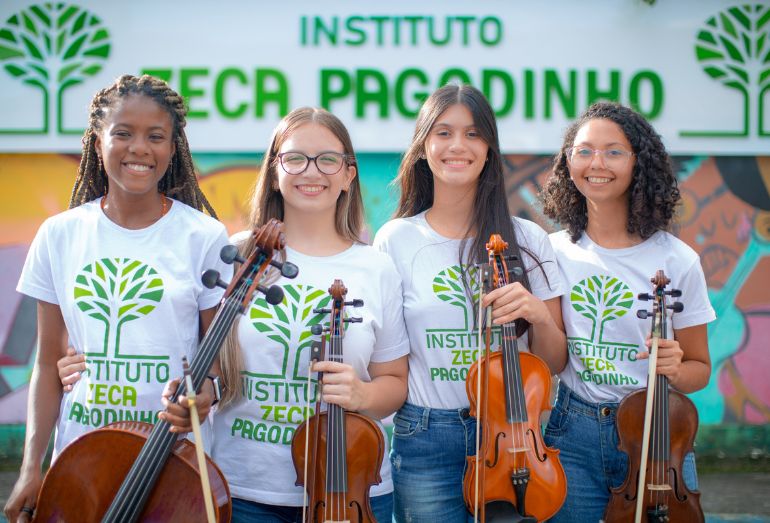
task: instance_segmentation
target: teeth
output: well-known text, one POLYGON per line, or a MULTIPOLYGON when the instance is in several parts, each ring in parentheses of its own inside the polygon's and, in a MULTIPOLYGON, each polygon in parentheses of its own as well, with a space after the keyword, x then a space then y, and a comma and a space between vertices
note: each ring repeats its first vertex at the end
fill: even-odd
POLYGON ((454 165, 459 166, 468 165, 470 162, 466 160, 445 160, 444 164, 445 163, 449 165, 454 165))
POLYGON ((607 183, 612 180, 608 178, 596 177, 588 177, 587 180, 591 183, 595 183, 600 184, 607 183))
POLYGON ((130 163, 125 165, 129 168, 136 171, 145 172, 151 170, 150 166, 141 164, 136 164, 130 163))
POLYGON ((316 193, 321 192, 324 188, 324 186, 316 185, 301 185, 296 187, 302 192, 309 193, 316 193))

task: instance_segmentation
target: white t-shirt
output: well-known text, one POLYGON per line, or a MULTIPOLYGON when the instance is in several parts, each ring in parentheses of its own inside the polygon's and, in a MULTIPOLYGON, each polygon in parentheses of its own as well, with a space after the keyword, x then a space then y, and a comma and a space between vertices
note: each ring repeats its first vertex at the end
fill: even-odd
MULTIPOLYGON (((347 317, 362 317, 362 323, 347 324, 343 340, 344 363, 352 365, 360 379, 369 382, 368 364, 393 361, 408 354, 409 346, 403 319, 400 278, 389 258, 371 247, 357 244, 336 255, 325 257, 307 256, 287 247, 286 258, 299 267, 299 275, 294 279, 281 278, 275 283, 283 287, 285 299, 279 306, 268 305, 263 298, 257 299, 238 321, 238 337, 243 359, 242 385, 243 399, 233 406, 214 415, 214 436, 213 457, 227 478, 232 496, 271 505, 302 506, 304 489, 295 485, 296 477, 291 455, 291 442, 293 434, 304 419, 308 391, 307 380, 311 342, 321 337, 312 335, 310 328, 317 323, 328 327, 329 315, 313 313, 314 308, 329 307, 330 296, 328 291, 335 279, 341 279, 347 290, 346 300, 363 299, 363 307, 346 306, 343 311, 347 317)), ((381 470, 382 483, 371 488, 371 497, 386 494, 393 491, 387 447, 381 470)), ((316 374, 312 375, 310 407, 314 412, 316 400, 316 374)))
MULTIPOLYGON (((443 237, 429 226, 424 212, 412 217, 392 220, 379 229, 374 241, 374 246, 389 254, 395 263, 403 281, 404 314, 411 347, 409 362, 409 386, 408 401, 413 404, 432 408, 453 409, 467 407, 469 403, 465 389, 465 380, 471 364, 477 359, 478 335, 473 307, 467 296, 462 282, 458 257, 460 240, 443 237)), ((532 252, 542 264, 547 280, 531 258, 522 251, 524 266, 527 271, 533 295, 543 300, 559 297, 564 292, 552 249, 545 232, 536 223, 513 217, 518 243, 532 252)), ((519 350, 529 350, 526 334, 518 341, 519 350)), ((470 274, 476 290, 476 268, 471 268, 470 274)), ((499 329, 495 329, 494 337, 499 340, 499 329)))
POLYGON ((584 233, 577 243, 572 243, 566 230, 549 235, 564 279, 570 291, 562 301, 562 310, 568 341, 568 364, 559 376, 564 383, 582 397, 593 402, 617 402, 630 392, 646 386, 648 360, 636 360, 637 353, 646 351, 645 341, 651 330, 651 319, 638 319, 636 310, 652 310, 652 302, 637 299, 640 293, 653 294, 651 279, 659 269, 672 281, 666 288, 682 290, 681 298, 667 298, 667 304, 680 300, 684 305, 684 311, 674 314, 669 323, 668 337, 673 339, 673 330, 709 323, 716 317, 708 298, 706 283, 697 253, 673 235, 660 230, 638 245, 620 249, 607 249, 596 244, 584 233))
POLYGON ((110 220, 100 208, 100 198, 52 217, 43 223, 31 245, 17 288, 19 292, 60 307, 71 344, 77 351, 87 355, 87 367, 71 392, 63 395, 56 429, 55 456, 77 436, 115 421, 132 420, 154 423, 161 408, 161 394, 166 381, 182 375, 182 355, 192 360, 198 345, 199 329, 199 311, 215 307, 221 299, 222 289, 206 289, 201 282, 201 272, 212 267, 228 280, 233 270, 219 259, 220 248, 227 244, 226 230, 221 223, 176 200, 167 214, 148 227, 138 230, 125 229, 110 220))

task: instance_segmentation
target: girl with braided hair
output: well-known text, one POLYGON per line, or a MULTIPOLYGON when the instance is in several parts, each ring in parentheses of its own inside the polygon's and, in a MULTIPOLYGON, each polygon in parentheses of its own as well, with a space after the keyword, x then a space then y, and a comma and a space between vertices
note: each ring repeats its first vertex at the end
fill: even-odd
MULTIPOLYGON (((83 137, 83 154, 68 210, 46 220, 33 241, 16 290, 37 299, 39 347, 30 385, 25 451, 20 476, 4 509, 9 521, 31 517, 42 480, 41 466, 51 433, 55 426, 54 459, 75 437, 115 421, 132 420, 154 423, 162 407, 160 394, 170 377, 182 375, 181 356, 193 357, 200 337, 212 320, 222 292, 203 288, 199 276, 204 269, 217 268, 227 277, 230 268, 219 260, 219 251, 227 242, 226 231, 198 186, 184 129, 186 113, 182 98, 164 82, 153 77, 125 75, 95 95, 90 106, 89 126, 83 137), (63 396, 57 362, 62 357, 64 373, 79 371, 69 394, 63 396), (68 340, 73 348, 66 359, 68 340)), ((213 383, 207 382, 198 398, 201 415, 205 417, 214 398, 213 383)))
MULTIPOLYGON (((705 388, 711 372, 706 324, 715 319, 698 254, 668 232, 680 197, 670 160, 659 135, 643 117, 623 105, 602 102, 593 105, 568 129, 551 174, 541 194, 545 214, 567 228, 550 236, 563 280, 570 290, 561 304, 568 344, 567 366, 561 371, 558 397, 545 432, 545 444, 561 450, 560 459, 567 475, 568 495, 562 509, 550 522, 596 522, 602 518, 613 487, 620 487, 627 474, 628 456, 617 449, 616 411, 622 397, 646 385, 650 322, 638 320, 633 309, 644 307, 645 302, 635 302, 633 297, 650 291, 650 277, 662 268, 674 287, 682 291, 685 310, 672 316, 673 339, 658 341, 657 373, 667 376, 671 386, 686 394, 705 388), (596 303, 592 311, 583 298, 588 292, 596 303)), ((685 455, 682 478, 690 491, 698 490, 693 453, 685 455)))

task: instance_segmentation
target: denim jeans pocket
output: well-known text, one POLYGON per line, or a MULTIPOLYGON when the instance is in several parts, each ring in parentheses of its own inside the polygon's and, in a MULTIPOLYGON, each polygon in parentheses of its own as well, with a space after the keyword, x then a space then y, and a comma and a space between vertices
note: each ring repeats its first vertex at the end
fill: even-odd
POLYGON ((408 438, 414 435, 417 430, 417 421, 406 417, 397 412, 393 419, 393 437, 408 438))
POLYGON ((557 405, 552 410, 544 432, 545 439, 548 446, 554 446, 553 441, 563 436, 567 429, 570 414, 557 405))

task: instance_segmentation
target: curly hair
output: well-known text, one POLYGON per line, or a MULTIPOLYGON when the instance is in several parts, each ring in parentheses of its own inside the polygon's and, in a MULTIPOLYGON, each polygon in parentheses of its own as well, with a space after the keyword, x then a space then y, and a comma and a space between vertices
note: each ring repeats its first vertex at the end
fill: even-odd
POLYGON ((76 207, 106 194, 108 186, 108 179, 95 147, 97 135, 101 132, 109 108, 118 101, 128 96, 145 96, 153 100, 169 114, 172 123, 173 135, 176 151, 166 172, 158 183, 158 191, 200 211, 206 210, 210 216, 216 218, 216 213, 199 187, 188 142, 184 130, 186 123, 186 110, 183 98, 160 79, 147 75, 140 76, 124 75, 118 78, 114 84, 97 92, 91 102, 89 110, 89 124, 82 139, 82 154, 77 177, 72 191, 69 208, 76 207))
POLYGON ((586 198, 580 193, 570 177, 566 151, 571 147, 580 128, 589 121, 595 119, 610 120, 619 126, 632 146, 635 159, 631 182, 628 192, 629 210, 626 228, 628 232, 637 234, 643 239, 647 239, 657 231, 669 229, 680 197, 677 180, 661 138, 646 119, 631 109, 617 103, 601 102, 592 105, 567 129, 561 149, 556 155, 552 172, 540 194, 544 212, 549 217, 564 226, 568 230, 572 242, 576 242, 586 228, 588 221, 586 198))

